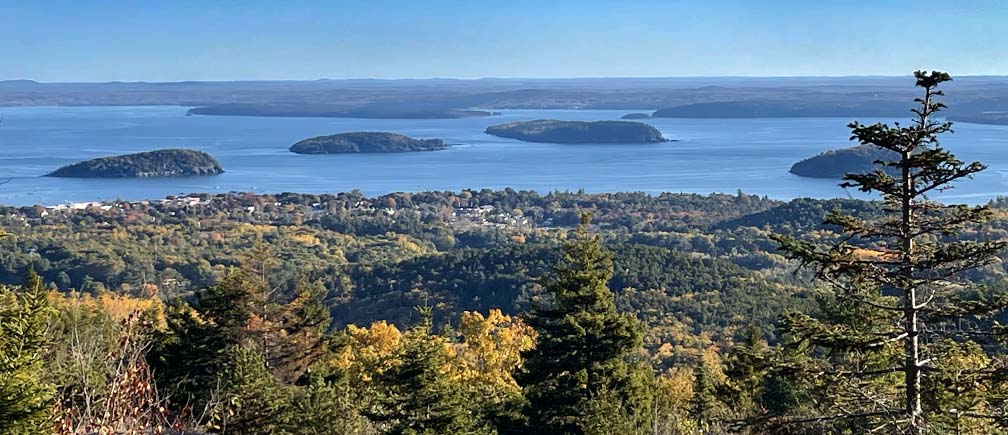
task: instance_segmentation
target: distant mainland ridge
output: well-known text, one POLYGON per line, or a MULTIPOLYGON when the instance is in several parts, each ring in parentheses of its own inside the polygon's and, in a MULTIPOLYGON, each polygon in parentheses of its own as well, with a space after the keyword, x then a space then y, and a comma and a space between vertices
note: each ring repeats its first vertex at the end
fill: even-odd
POLYGON ((376 105, 354 106, 349 107, 341 105, 286 103, 234 103, 213 105, 192 108, 186 114, 191 115, 251 116, 272 117, 312 117, 390 119, 440 119, 486 117, 495 115, 500 113, 490 111, 433 107, 414 107, 394 105, 376 105))
POLYGON ((957 122, 973 123, 978 124, 1008 125, 1008 111, 1004 111, 1002 112, 983 112, 971 114, 952 115, 948 117, 949 120, 957 122))
POLYGON ((349 132, 331 135, 314 137, 297 142, 288 149, 292 152, 302 154, 334 154, 357 153, 391 153, 441 150, 448 147, 441 139, 417 139, 399 134, 384 132, 349 132))
POLYGON ((645 123, 625 121, 567 121, 546 119, 532 121, 507 123, 488 127, 484 132, 494 136, 530 142, 571 144, 636 143, 655 143, 668 141, 659 130, 645 123))
MULTIPOLYGON (((0 106, 131 106, 164 105, 189 107, 191 115, 295 116, 426 119, 489 116, 497 110, 607 110, 638 111, 642 108, 654 108, 653 117, 705 118, 790 117, 894 118, 911 116, 904 102, 916 95, 905 86, 905 76, 875 77, 744 77, 612 78, 493 78, 472 80, 440 79, 383 80, 379 79, 246 81, 113 82, 97 83, 38 82, 29 80, 0 81, 0 106)), ((1008 76, 963 76, 949 84, 949 91, 954 91, 947 117, 969 122, 1002 123, 1003 119, 986 113, 1008 111, 1008 76)))
POLYGON ((910 113, 902 101, 875 100, 828 103, 810 101, 792 100, 790 101, 744 101, 702 102, 670 107, 657 110, 650 115, 655 118, 796 118, 871 117, 881 117, 904 116, 910 113))
POLYGON ((124 178, 157 177, 200 176, 219 174, 225 172, 218 161, 205 152, 188 149, 163 149, 158 150, 86 160, 59 168, 46 175, 52 177, 83 178, 124 178))

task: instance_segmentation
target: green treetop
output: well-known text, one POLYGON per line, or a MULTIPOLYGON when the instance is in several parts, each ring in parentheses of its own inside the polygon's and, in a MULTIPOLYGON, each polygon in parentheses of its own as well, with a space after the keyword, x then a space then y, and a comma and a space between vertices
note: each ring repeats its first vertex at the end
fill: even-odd
POLYGON ((52 433, 51 417, 53 388, 42 381, 44 349, 48 341, 46 333, 50 319, 54 311, 49 303, 40 277, 30 270, 25 283, 20 289, 0 288, 0 433, 15 435, 38 435, 52 433))
POLYGON ((601 244, 598 236, 587 232, 588 219, 586 215, 574 239, 565 244, 563 256, 546 288, 552 300, 536 308, 529 317, 529 323, 538 333, 536 347, 525 353, 526 365, 516 376, 527 401, 526 412, 530 433, 577 434, 593 433, 593 428, 633 433, 643 425, 644 411, 649 401, 645 387, 646 378, 629 359, 641 345, 640 323, 631 316, 617 311, 608 283, 613 273, 612 256, 601 244), (589 413, 585 410, 604 410, 614 411, 589 413))

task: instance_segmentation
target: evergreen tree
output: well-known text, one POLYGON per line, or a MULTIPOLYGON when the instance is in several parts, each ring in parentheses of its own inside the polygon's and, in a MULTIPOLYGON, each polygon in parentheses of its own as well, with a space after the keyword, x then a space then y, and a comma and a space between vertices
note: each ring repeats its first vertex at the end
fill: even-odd
POLYGON ((223 406, 216 411, 210 426, 218 429, 223 433, 232 433, 246 435, 282 435, 298 433, 291 423, 291 393, 289 387, 280 383, 267 368, 262 353, 256 346, 245 344, 230 349, 228 353, 228 362, 223 373, 223 396, 227 398, 223 406), (296 431, 287 431, 290 427, 296 431))
POLYGON ((30 269, 25 284, 19 289, 0 288, 0 433, 15 435, 38 435, 52 433, 51 417, 53 388, 42 381, 44 347, 47 343, 47 327, 54 311, 49 303, 40 277, 30 269))
MULTIPOLYGON (((951 130, 951 123, 933 119, 945 106, 935 98, 942 95, 938 85, 951 79, 947 73, 917 71, 915 84, 923 90, 912 125, 850 124, 854 138, 862 144, 891 151, 895 160, 876 162, 879 168, 870 173, 848 174, 842 186, 882 195, 882 217, 873 220, 834 211, 824 222, 839 228, 844 234, 838 243, 826 247, 785 237, 776 237, 786 254, 815 272, 817 278, 827 286, 818 316, 790 313, 782 318, 783 331, 793 345, 809 346, 815 358, 805 372, 817 388, 817 414, 803 421, 831 425, 834 430, 865 432, 870 430, 945 433, 951 428, 943 426, 951 404, 923 400, 923 385, 953 358, 967 350, 985 349, 991 359, 971 368, 970 374, 984 373, 985 382, 996 383, 1000 380, 1002 360, 991 352, 1001 334, 991 318, 1004 309, 1008 294, 976 285, 963 276, 963 272, 988 265, 1005 246, 1004 241, 968 240, 956 237, 962 229, 981 225, 992 212, 985 206, 946 205, 930 199, 929 195, 952 188, 952 183, 970 177, 986 168, 981 162, 964 163, 939 144, 938 136, 951 130)), ((1005 415, 995 410, 1000 400, 993 393, 955 412, 983 416, 993 422, 1005 415)))
POLYGON ((296 382, 328 349, 328 339, 325 333, 330 321, 329 313, 321 300, 321 290, 316 286, 299 286, 293 299, 288 303, 269 302, 260 278, 242 270, 231 270, 218 285, 197 291, 189 301, 175 300, 166 311, 166 329, 156 341, 156 346, 151 353, 151 364, 155 369, 161 389, 169 394, 178 409, 188 409, 201 415, 213 399, 219 402, 222 394, 238 394, 235 388, 228 388, 228 382, 251 383, 249 376, 262 376, 254 381, 291 385, 296 382), (264 374, 250 372, 247 366, 251 360, 248 353, 261 355, 264 374), (235 380, 234 373, 242 373, 245 377, 235 380))
POLYGON ((746 330, 742 342, 733 347, 726 363, 726 374, 728 381, 726 387, 726 402, 731 404, 736 418, 749 416, 760 413, 759 399, 761 392, 761 385, 769 365, 770 350, 767 342, 763 340, 762 333, 755 325, 750 325, 746 330))
POLYGON ((396 355, 396 364, 379 374, 376 380, 380 388, 382 396, 379 400, 376 408, 368 412, 370 419, 385 426, 384 432, 391 435, 460 435, 480 433, 476 416, 471 412, 469 404, 465 403, 461 387, 453 383, 449 376, 448 357, 445 339, 431 335, 432 322, 430 308, 421 308, 422 323, 406 333, 402 346, 396 355))
POLYGON ((287 431, 299 435, 352 435, 370 433, 371 425, 360 413, 359 392, 346 376, 334 376, 324 377, 312 374, 309 378, 306 386, 296 392, 292 404, 292 409, 287 431))
POLYGON ((232 351, 247 340, 247 330, 255 305, 256 287, 244 275, 232 271, 218 285, 197 291, 190 303, 176 299, 166 310, 166 329, 155 342, 156 346, 150 354, 151 365, 155 370, 160 390, 166 392, 171 398, 176 409, 188 409, 201 415, 212 397, 223 389, 224 376, 233 362, 232 351))
POLYGON ((711 419, 713 415, 713 411, 716 405, 715 387, 710 370, 706 363, 702 361, 694 367, 694 379, 692 395, 689 412, 690 417, 701 423, 705 422, 711 419))
POLYGON ((631 356, 641 345, 640 324, 632 316, 617 312, 613 295, 608 286, 613 270, 611 255, 602 246, 598 236, 587 232, 589 217, 585 215, 574 239, 565 245, 563 256, 546 288, 552 300, 536 308, 528 318, 528 322, 538 333, 536 347, 525 353, 526 364, 516 377, 527 401, 525 409, 530 433, 577 435, 596 433, 592 428, 604 428, 622 433, 633 433, 648 425, 646 419, 650 401, 646 379, 639 371, 644 369, 630 361, 631 356), (593 409, 620 409, 620 414, 594 415, 584 412, 593 409), (594 418, 606 418, 618 420, 602 424, 594 418))

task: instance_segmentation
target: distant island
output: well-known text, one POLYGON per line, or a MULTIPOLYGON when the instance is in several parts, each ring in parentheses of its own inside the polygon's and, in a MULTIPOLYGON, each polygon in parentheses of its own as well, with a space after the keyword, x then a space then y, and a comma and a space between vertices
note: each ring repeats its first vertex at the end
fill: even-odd
POLYGON ((1004 125, 1008 125, 1008 112, 980 112, 982 113, 977 113, 957 115, 952 115, 948 117, 948 120, 958 122, 981 124, 1004 125))
POLYGON ((648 113, 643 113, 637 112, 635 113, 630 113, 625 115, 620 118, 626 120, 646 119, 650 119, 652 116, 648 113))
POLYGON ((52 177, 85 178, 124 178, 147 177, 200 176, 220 174, 224 171, 218 161, 205 152, 187 149, 165 149, 132 154, 91 159, 62 167, 46 175, 52 177))
POLYGON ((325 136, 320 136, 299 141, 290 147, 290 151, 299 154, 329 154, 352 153, 387 153, 410 152, 439 150, 448 148, 441 139, 416 139, 398 134, 383 132, 351 132, 325 136))
POLYGON ((880 167, 873 162, 881 160, 885 161, 899 158, 893 152, 871 145, 860 145, 853 147, 827 151, 800 161, 794 164, 789 172, 799 176, 817 178, 841 178, 848 173, 868 173, 880 167))
POLYGON ((597 121, 591 122, 581 121, 535 120, 535 121, 507 123, 488 127, 485 132, 494 136, 516 139, 528 142, 575 144, 595 143, 654 143, 667 141, 657 129, 647 124, 638 122, 620 121, 597 121))
POLYGON ((325 117, 348 118, 391 119, 441 119, 464 118, 492 116, 499 113, 479 110, 470 110, 435 107, 405 107, 396 104, 355 106, 315 104, 259 103, 232 103, 191 108, 186 115, 214 115, 237 116, 282 117, 325 117))
POLYGON ((840 103, 826 103, 796 100, 794 101, 743 101, 703 102, 659 109, 652 114, 652 118, 817 118, 867 116, 885 117, 894 116, 904 116, 908 111, 903 105, 892 101, 855 101, 840 103))

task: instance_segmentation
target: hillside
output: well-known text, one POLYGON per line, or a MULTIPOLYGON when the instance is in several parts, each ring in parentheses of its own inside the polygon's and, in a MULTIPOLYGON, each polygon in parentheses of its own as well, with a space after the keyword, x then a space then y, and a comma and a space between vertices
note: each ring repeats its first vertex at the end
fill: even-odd
POLYGON ((571 144, 586 143, 654 143, 667 141, 657 129, 644 123, 624 121, 596 121, 592 122, 580 121, 536 120, 525 122, 515 122, 491 126, 486 129, 486 133, 495 136, 516 139, 528 142, 561 143, 571 144))
MULTIPOLYGON (((723 338, 754 321, 772 338, 776 316, 782 309, 807 306, 804 284, 794 276, 792 267, 776 253, 778 244, 770 239, 770 232, 795 235, 816 232, 825 239, 831 232, 820 224, 829 211, 840 209, 866 218, 878 214, 880 203, 853 200, 797 199, 786 203, 748 195, 719 195, 616 193, 598 194, 553 192, 483 191, 399 193, 369 198, 358 193, 257 195, 252 193, 204 194, 147 202, 112 202, 109 207, 74 210, 63 207, 0 207, 0 226, 12 235, 1 239, 0 282, 17 283, 30 266, 60 290, 77 289, 97 293, 108 289, 139 288, 151 282, 167 297, 214 285, 231 266, 247 265, 248 248, 263 240, 282 261, 271 280, 286 292, 301 279, 321 283, 330 296, 326 301, 337 325, 366 325, 383 319, 403 325, 415 320, 413 307, 426 302, 437 307, 437 321, 448 321, 463 311, 500 308, 509 313, 524 312, 541 293, 541 280, 556 264, 560 242, 576 224, 584 210, 593 212, 593 228, 615 254, 615 275, 610 284, 622 309, 636 313, 647 322, 651 347, 667 343, 696 349, 696 334, 723 338)), ((984 234, 1006 234, 1008 216, 1001 208, 984 234)))
POLYGON ((48 174, 51 177, 90 178, 123 178, 146 177, 199 176, 219 174, 225 172, 220 164, 210 155, 201 151, 185 149, 165 149, 132 154, 99 158, 84 161, 62 167, 48 174))
POLYGON ((324 283, 336 325, 365 325, 381 319, 408 325, 416 305, 427 302, 438 307, 437 320, 447 322, 462 311, 500 308, 509 313, 524 311, 541 292, 541 281, 557 262, 561 239, 579 220, 581 210, 595 210, 594 226, 616 253, 617 273, 610 287, 620 295, 619 305, 647 317, 654 346, 667 341, 688 346, 696 344, 680 330, 723 336, 746 323, 731 319, 732 311, 744 313, 770 326, 779 308, 803 304, 796 288, 762 276, 762 264, 774 264, 764 250, 751 247, 755 236, 731 228, 720 236, 705 229, 717 222, 763 211, 780 203, 753 196, 671 194, 656 196, 634 193, 593 194, 484 191, 428 192, 367 197, 352 192, 335 195, 264 195, 242 194, 200 195, 146 203, 116 202, 107 211, 98 208, 76 211, 52 208, 43 217, 38 208, 0 208, 0 224, 16 237, 0 238, 0 248, 14 253, 0 261, 0 282, 17 282, 31 263, 44 278, 61 289, 138 288, 153 281, 165 295, 176 295, 215 284, 230 265, 247 264, 247 248, 261 238, 285 261, 274 273, 275 284, 285 289, 303 279, 324 283), (24 218, 32 227, 11 225, 24 218), (45 261, 37 261, 28 253, 35 252, 45 261), (146 248, 159 245, 158 253, 146 248))
POLYGON ((352 132, 311 138, 300 141, 290 147, 290 151, 299 154, 329 154, 352 153, 386 153, 409 152, 441 150, 447 147, 441 139, 416 139, 406 136, 392 133, 378 132, 352 132))

